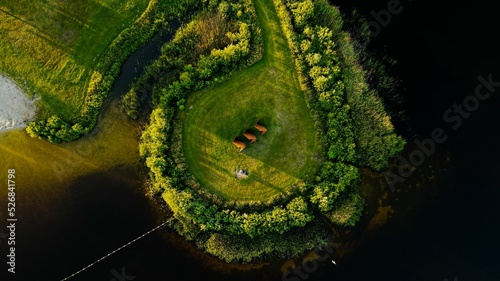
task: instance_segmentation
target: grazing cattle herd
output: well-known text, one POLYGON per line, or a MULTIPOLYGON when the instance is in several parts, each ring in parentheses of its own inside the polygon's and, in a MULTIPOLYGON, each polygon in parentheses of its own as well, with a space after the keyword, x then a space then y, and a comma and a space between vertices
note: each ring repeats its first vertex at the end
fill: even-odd
MULTIPOLYGON (((252 143, 254 143, 257 139, 257 137, 253 134, 246 130, 243 136, 252 143)), ((233 143, 236 147, 240 149, 239 152, 243 151, 246 147, 245 143, 235 138, 233 142, 233 143)), ((267 131, 267 129, 263 126, 257 123, 253 126, 260 132, 261 132, 261 135, 264 135, 267 131)))

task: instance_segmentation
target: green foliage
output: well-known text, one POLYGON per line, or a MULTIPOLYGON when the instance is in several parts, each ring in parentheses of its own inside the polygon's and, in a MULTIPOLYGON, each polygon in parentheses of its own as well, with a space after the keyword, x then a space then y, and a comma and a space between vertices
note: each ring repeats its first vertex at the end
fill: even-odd
POLYGON ((81 124, 77 123, 72 125, 66 122, 57 116, 54 115, 46 120, 35 122, 29 124, 26 129, 28 134, 32 137, 39 137, 43 138, 52 143, 56 143, 73 140, 76 137, 80 136, 84 131, 84 129, 81 124))
POLYGON ((301 28, 305 26, 307 24, 308 20, 314 16, 314 5, 312 1, 311 0, 307 0, 305 1, 292 3, 290 6, 293 16, 295 24, 296 27, 301 28))
POLYGON ((225 233, 235 235, 245 235, 251 238, 271 233, 277 233, 282 234, 295 227, 303 227, 313 219, 312 211, 308 206, 306 201, 301 197, 297 197, 289 202, 285 207, 276 206, 271 209, 260 212, 255 212, 245 213, 228 209, 221 209, 214 205, 210 205, 191 190, 187 189, 180 191, 166 186, 163 194, 163 198, 171 208, 176 218, 182 217, 187 218, 196 225, 203 231, 225 233))
POLYGON ((132 89, 126 93, 121 100, 119 106, 122 111, 126 113, 129 117, 133 119, 137 119, 139 116, 139 114, 141 106, 137 92, 132 89))
POLYGON ((335 33, 328 27, 311 24, 316 16, 312 16, 315 12, 316 7, 314 2, 308 0, 302 1, 287 1, 286 4, 278 0, 275 1, 283 26, 288 38, 289 44, 295 55, 298 72, 303 75, 303 80, 312 91, 309 103, 319 118, 319 121, 325 129, 324 140, 328 145, 327 155, 330 160, 339 161, 354 162, 356 153, 356 146, 354 130, 351 117, 350 108, 346 99, 345 87, 341 78, 342 72, 340 60, 336 50, 336 44, 333 39, 335 33), (309 7, 304 10, 300 7, 309 7))
POLYGON ((364 207, 364 199, 360 196, 358 191, 352 191, 345 194, 341 199, 337 201, 331 212, 325 215, 334 223, 341 226, 347 227, 351 227, 355 225, 359 220, 362 215, 362 211, 364 207))
POLYGON ((207 239, 199 240, 197 243, 199 247, 227 262, 241 262, 246 263, 254 260, 276 256, 284 259, 293 257, 315 247, 326 245, 327 233, 326 227, 316 220, 309 223, 303 228, 293 228, 284 235, 272 233, 252 238, 251 239, 245 236, 228 234, 214 233, 210 234, 207 239), (305 227, 308 231, 303 231, 305 227))
POLYGON ((341 162, 324 162, 322 167, 316 178, 315 184, 312 189, 312 193, 310 197, 311 202, 318 206, 319 210, 324 213, 327 213, 333 209, 337 201, 339 196, 343 195, 349 188, 357 187, 359 183, 359 177, 360 177, 358 168, 341 162))

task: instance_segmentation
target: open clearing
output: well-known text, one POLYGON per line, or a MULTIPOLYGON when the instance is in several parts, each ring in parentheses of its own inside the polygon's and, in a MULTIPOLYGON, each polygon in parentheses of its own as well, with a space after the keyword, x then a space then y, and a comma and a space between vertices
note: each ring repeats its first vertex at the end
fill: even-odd
POLYGON ((67 120, 77 115, 84 100, 88 82, 93 69, 99 58, 112 41, 123 29, 131 25, 136 18, 141 15, 147 6, 149 0, 75 0, 67 1, 55 0, 41 1, 18 0, 0 2, 0 52, 3 56, 0 60, 0 71, 15 80, 30 95, 37 94, 41 99, 41 115, 56 114, 67 120))
POLYGON ((252 201, 264 201, 277 194, 291 189, 294 184, 315 172, 319 164, 315 157, 317 150, 314 124, 299 84, 297 74, 272 1, 254 0, 264 43, 263 59, 249 68, 238 73, 225 82, 194 94, 188 102, 183 130, 183 143, 184 153, 190 171, 205 188, 229 200, 252 201), (231 143, 236 136, 246 143, 246 149, 241 152, 231 143), (246 128, 257 137, 257 141, 252 144, 242 136, 246 128), (269 130, 263 137, 253 126, 257 120, 269 130), (235 170, 243 169, 249 173, 247 178, 235 177, 235 170))

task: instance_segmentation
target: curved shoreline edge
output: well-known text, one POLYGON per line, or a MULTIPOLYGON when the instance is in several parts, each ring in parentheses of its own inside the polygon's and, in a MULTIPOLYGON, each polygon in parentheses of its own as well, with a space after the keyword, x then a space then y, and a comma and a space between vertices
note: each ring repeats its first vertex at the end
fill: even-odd
POLYGON ((29 98, 19 86, 10 79, 0 73, 0 132, 2 132, 10 129, 26 127, 28 123, 36 119, 37 112, 37 108, 35 104, 35 100, 29 98))

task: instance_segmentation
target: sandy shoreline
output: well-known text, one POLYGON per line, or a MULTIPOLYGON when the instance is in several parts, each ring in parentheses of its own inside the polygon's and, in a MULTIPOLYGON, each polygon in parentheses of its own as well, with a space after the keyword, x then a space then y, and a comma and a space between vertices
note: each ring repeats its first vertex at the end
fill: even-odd
POLYGON ((0 74, 0 131, 16 128, 24 127, 36 118, 37 108, 34 101, 25 95, 23 92, 14 82, 0 74))

